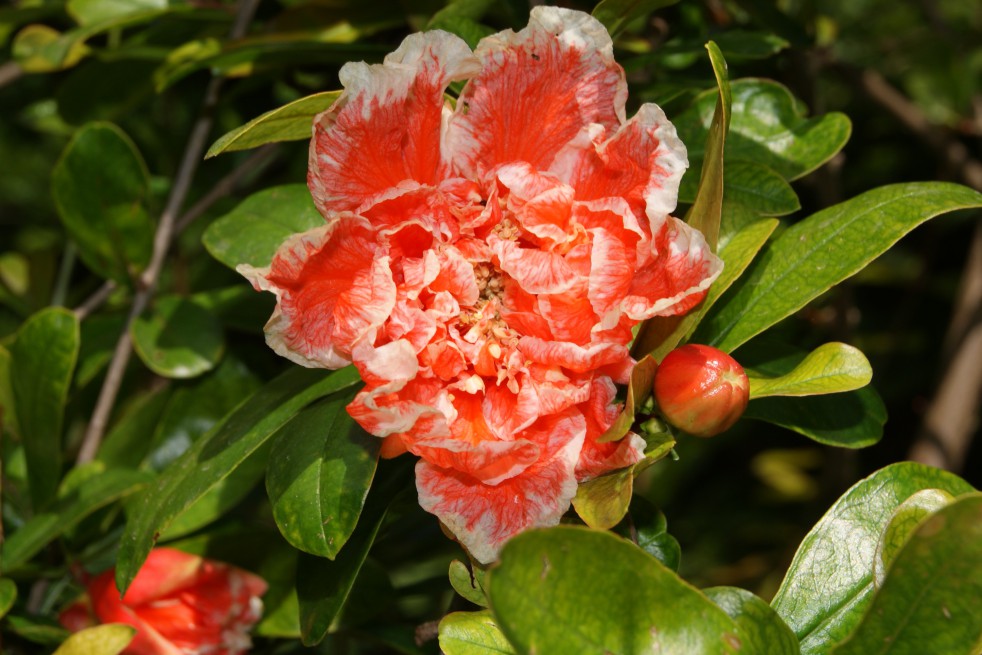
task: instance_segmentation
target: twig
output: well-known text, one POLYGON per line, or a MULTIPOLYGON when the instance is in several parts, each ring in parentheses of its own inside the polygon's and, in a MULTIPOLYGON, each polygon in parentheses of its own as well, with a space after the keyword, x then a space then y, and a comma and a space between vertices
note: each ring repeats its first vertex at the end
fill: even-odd
MULTIPOLYGON (((118 340, 103 384, 76 460, 79 465, 93 460, 101 442, 132 352, 130 326, 146 307, 153 295, 173 237, 177 215, 185 200, 196 170, 205 148, 213 120, 212 112, 217 105, 223 78, 213 76, 207 88, 201 113, 192 129, 165 208, 161 215, 155 235, 151 260, 139 280, 139 288, 135 295, 125 326, 118 340)), ((241 0, 234 23, 229 34, 229 39, 237 39, 243 36, 260 0, 241 0)))
POLYGON ((175 225, 175 234, 180 234, 191 223, 201 216, 218 200, 234 192, 240 183, 248 176, 257 172, 273 161, 278 153, 278 148, 276 144, 267 144, 253 152, 250 156, 212 187, 211 190, 182 215, 175 225))
POLYGON ((0 65, 0 88, 1 88, 15 81, 23 74, 23 70, 17 62, 13 61, 10 61, 0 65))
POLYGON ((73 310, 76 316, 81 322, 105 303, 118 286, 116 282, 112 280, 108 280, 95 292, 81 304, 73 310))

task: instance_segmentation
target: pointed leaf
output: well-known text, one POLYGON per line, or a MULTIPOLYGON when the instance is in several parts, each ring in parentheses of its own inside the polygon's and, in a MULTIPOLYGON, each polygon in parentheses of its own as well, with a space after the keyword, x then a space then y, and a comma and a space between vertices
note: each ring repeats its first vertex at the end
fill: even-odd
POLYGON ((926 653, 943 653, 947 655, 976 655, 982 643, 982 614, 977 606, 982 587, 982 494, 975 493, 958 498, 923 522, 902 548, 862 620, 848 639, 830 652, 834 655, 866 655, 870 653, 885 655, 920 655, 926 653))
POLYGON ((80 335, 79 322, 73 312, 60 308, 48 308, 32 316, 19 329, 16 340, 10 348, 10 374, 15 412, 24 445, 31 499, 35 510, 39 510, 54 498, 61 476, 62 452, 62 426, 64 410, 71 379, 78 356, 80 335))
POLYGON ((640 407, 653 393, 652 385, 657 364, 653 358, 646 356, 639 360, 632 370, 631 377, 628 384, 626 400, 624 408, 605 433, 598 438, 598 442, 603 443, 620 440, 630 431, 635 419, 635 415, 640 407))
POLYGON ((310 140, 312 133, 313 118, 318 114, 328 109, 340 96, 341 91, 331 91, 314 94, 294 101, 265 113, 219 138, 209 149, 205 155, 206 159, 222 153, 250 149, 269 143, 298 140, 310 140))
POLYGON ((856 484, 841 497, 803 540, 780 587, 771 604, 794 631, 800 642, 802 655, 818 655, 828 653, 831 645, 849 635, 859 623, 870 604, 874 589, 873 572, 877 545, 881 535, 896 508, 914 493, 923 489, 941 489, 956 496, 972 492, 972 487, 955 475, 916 463, 904 462, 888 466, 856 484))
POLYGON ((323 224, 324 220, 317 211, 306 185, 296 184, 270 188, 251 195, 230 212, 213 222, 204 233, 202 240, 209 253, 219 261, 233 269, 241 263, 259 267, 268 266, 278 247, 290 236, 323 224))
POLYGON ((872 377, 872 369, 864 354, 856 348, 843 343, 825 343, 810 353, 788 373, 775 377, 764 377, 748 370, 751 399, 769 396, 807 396, 849 391, 860 388, 868 384, 872 377))
POLYGON ((461 560, 452 560, 449 569, 449 579, 453 588, 461 597, 478 606, 487 608, 488 604, 481 580, 480 570, 475 568, 472 572, 461 560))
POLYGON ((491 612, 486 610, 474 612, 456 612, 446 615, 439 623, 439 643, 441 652, 447 655, 514 655, 515 651, 501 632, 491 612))
POLYGON ((335 395, 302 411, 278 431, 273 442, 266 478, 266 484, 275 520, 283 536, 291 545, 307 553, 333 559, 347 541, 356 525, 375 473, 381 440, 368 434, 357 425, 345 410, 353 394, 335 395))
POLYGON ((714 654, 740 652, 736 623, 704 596, 635 545, 612 534, 579 527, 561 526, 549 529, 530 530, 511 539, 503 549, 499 566, 488 572, 488 590, 491 607, 501 629, 518 653, 529 654, 609 653, 616 655, 657 652, 714 654))
POLYGON ((129 645, 137 631, 133 626, 119 623, 110 623, 84 629, 72 635, 55 651, 53 655, 118 655, 129 645))
POLYGON ((13 605, 17 597, 17 587, 13 580, 6 578, 0 578, 0 618, 6 615, 13 605))
POLYGON ((633 494, 633 467, 606 474, 580 484, 572 501, 573 507, 585 524, 595 529, 606 530, 612 528, 619 523, 627 513, 633 494))
POLYGON ((312 401, 347 388, 358 382, 357 371, 350 367, 326 374, 319 370, 292 368, 256 392, 206 435, 198 440, 180 459, 173 463, 139 499, 122 536, 116 571, 117 585, 122 592, 129 586, 159 535, 174 519, 238 467, 255 452, 285 423, 301 409, 312 401))
POLYGON ((742 652, 759 655, 799 655, 799 647, 797 638, 780 616, 763 600, 747 590, 731 587, 714 587, 702 590, 707 597, 723 609, 738 624, 738 635, 742 644, 742 652))
POLYGON ((857 197, 819 212, 791 226, 766 249, 751 269, 702 322, 693 337, 697 342, 709 344, 728 352, 804 306, 823 292, 859 271, 888 249, 910 230, 934 216, 959 209, 982 207, 982 194, 963 186, 939 182, 925 182, 890 185, 867 192, 857 197))
POLYGON ((760 420, 784 427, 825 445, 849 448, 863 448, 876 443, 882 438, 884 425, 887 419, 886 407, 878 394, 871 386, 853 391, 819 396, 762 398, 750 401, 743 418, 760 420))
POLYGON ((680 547, 676 539, 667 532, 667 522, 663 513, 649 501, 637 494, 632 500, 629 519, 617 526, 615 532, 625 538, 634 541, 644 551, 657 559, 664 565, 670 569, 677 572, 679 567, 681 555, 680 547))
MULTIPOLYGON (((751 209, 755 214, 765 216, 780 216, 789 214, 800 209, 799 199, 790 185, 780 174, 761 164, 748 161, 727 159, 725 178, 723 184, 726 202, 739 203, 751 209)), ((695 179, 691 176, 685 176, 679 190, 679 203, 692 203, 696 198, 697 189, 695 179)), ((702 168, 702 161, 689 162, 693 170, 702 168)))

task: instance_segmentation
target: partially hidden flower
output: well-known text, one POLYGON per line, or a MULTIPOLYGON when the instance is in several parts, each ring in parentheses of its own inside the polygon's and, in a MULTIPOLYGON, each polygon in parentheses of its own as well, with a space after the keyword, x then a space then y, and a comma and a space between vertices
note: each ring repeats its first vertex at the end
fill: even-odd
POLYGON ((662 361, 657 370, 653 385, 654 397, 661 413, 669 423, 691 435, 701 437, 715 436, 730 428, 743 414, 749 402, 749 379, 742 366, 731 356, 713 347, 700 344, 686 344, 670 352, 662 361))
POLYGON ((105 572, 89 581, 84 597, 61 612, 58 620, 69 630, 76 631, 101 623, 121 623, 133 626, 138 630, 125 651, 123 655, 237 655, 251 649, 250 629, 262 617, 262 597, 267 588, 266 582, 258 576, 233 566, 168 548, 157 548, 152 551, 122 598, 114 583, 114 569, 105 572))
POLYGON ((597 441, 619 412, 614 383, 625 383, 634 363, 628 350, 634 324, 649 318, 683 313, 698 303, 722 267, 700 233, 670 215, 687 162, 685 149, 660 107, 645 103, 631 119, 625 118, 626 83, 605 28, 588 14, 554 7, 536 7, 525 30, 488 36, 473 53, 462 40, 441 30, 411 35, 379 65, 348 63, 339 74, 346 90, 333 106, 314 120, 307 183, 326 224, 286 240, 268 268, 239 267, 257 288, 276 293, 277 307, 265 329, 273 350, 304 366, 335 368, 355 363, 366 385, 347 410, 367 431, 384 439, 383 456, 410 452, 420 458, 415 471, 420 503, 447 526, 478 561, 493 561, 505 539, 527 528, 556 524, 569 507, 579 482, 641 460, 645 441, 633 433, 612 444, 597 441), (444 96, 450 82, 468 80, 455 103, 444 96))

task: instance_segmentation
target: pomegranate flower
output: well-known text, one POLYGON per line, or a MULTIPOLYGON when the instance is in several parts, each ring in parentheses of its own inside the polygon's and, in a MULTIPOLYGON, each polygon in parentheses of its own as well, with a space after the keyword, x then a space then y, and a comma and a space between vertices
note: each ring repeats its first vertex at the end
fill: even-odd
POLYGON ((614 382, 625 382, 634 363, 628 351, 634 325, 647 318, 683 313, 699 302, 722 267, 699 233, 670 215, 687 162, 685 149, 660 107, 647 103, 629 120, 625 117, 626 83, 605 28, 588 14, 554 7, 536 7, 526 29, 485 37, 473 53, 458 37, 439 31, 411 35, 382 64, 348 63, 339 74, 345 90, 337 102, 314 120, 307 183, 326 224, 286 240, 268 268, 239 267, 257 288, 275 292, 278 302, 265 333, 275 351, 302 365, 333 368, 355 363, 366 385, 347 410, 368 432, 384 438, 384 457, 408 451, 420 458, 416 470, 420 504, 439 517, 478 561, 493 562, 504 540, 526 528, 556 524, 568 508, 579 482, 640 460, 645 442, 634 433, 615 443, 597 443, 618 412, 614 382), (445 98, 448 84, 468 80, 455 104, 445 98))
POLYGON ((237 655, 249 651, 251 644, 248 632, 262 614, 261 596, 268 588, 264 580, 253 574, 229 565, 167 548, 157 548, 152 551, 122 599, 115 585, 113 569, 102 573, 88 584, 86 596, 62 612, 59 619, 66 628, 77 631, 98 623, 125 623, 137 629, 134 639, 124 651, 124 655, 237 655))

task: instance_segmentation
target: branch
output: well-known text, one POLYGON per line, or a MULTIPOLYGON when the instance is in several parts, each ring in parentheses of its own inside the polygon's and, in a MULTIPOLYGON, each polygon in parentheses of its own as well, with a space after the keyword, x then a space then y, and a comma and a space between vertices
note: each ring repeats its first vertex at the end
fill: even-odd
MULTIPOLYGON (((192 129, 166 205, 161 215, 154 239, 153 253, 150 262, 138 281, 138 287, 123 330, 118 340, 103 384, 76 460, 77 465, 93 460, 102 440, 132 352, 130 327, 147 306, 155 291, 173 237, 177 215, 185 200, 198 164, 202 157, 213 122, 212 114, 218 102, 219 92, 224 81, 222 77, 213 77, 207 88, 201 113, 192 129)), ((238 39, 244 35, 260 0, 241 0, 228 39, 238 39)))
POLYGON ((0 88, 1 88, 17 80, 23 74, 23 70, 17 62, 14 61, 10 61, 0 65, 0 88))

